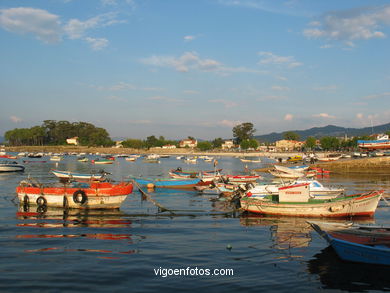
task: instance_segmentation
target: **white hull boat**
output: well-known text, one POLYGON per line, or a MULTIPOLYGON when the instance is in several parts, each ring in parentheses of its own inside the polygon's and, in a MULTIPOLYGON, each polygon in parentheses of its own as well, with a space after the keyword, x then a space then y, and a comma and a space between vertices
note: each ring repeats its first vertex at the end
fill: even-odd
POLYGON ((24 171, 25 167, 17 162, 9 161, 1 161, 0 164, 0 172, 22 172, 24 171))

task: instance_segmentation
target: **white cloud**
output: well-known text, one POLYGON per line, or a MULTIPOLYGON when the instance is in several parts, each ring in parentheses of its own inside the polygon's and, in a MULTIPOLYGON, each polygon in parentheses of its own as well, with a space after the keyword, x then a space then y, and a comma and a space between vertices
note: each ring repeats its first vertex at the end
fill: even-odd
POLYGON ((272 101, 283 100, 288 99, 288 97, 283 95, 266 95, 264 96, 263 96, 257 99, 259 101, 272 101))
POLYGON ((15 123, 18 123, 24 121, 22 119, 16 116, 12 115, 11 117, 10 115, 10 120, 15 123))
POLYGON ((275 1, 253 0, 217 0, 220 4, 233 7, 242 7, 250 9, 254 9, 276 14, 290 15, 297 16, 310 16, 311 14, 304 9, 301 4, 300 6, 298 1, 293 0, 289 1, 275 1))
POLYGON ((94 85, 95 84, 87 85, 90 87, 96 89, 100 91, 114 91, 112 92, 119 91, 133 90, 144 91, 161 92, 165 90, 162 88, 146 87, 142 87, 135 85, 131 83, 123 82, 122 81, 117 83, 110 86, 94 85))
POLYGON ((131 124, 140 124, 145 125, 154 123, 150 120, 146 120, 146 119, 144 120, 133 120, 128 122, 131 124))
POLYGON ((286 121, 290 121, 293 120, 294 116, 291 114, 287 114, 284 116, 284 120, 286 121))
POLYGON ((361 119, 365 118, 363 117, 365 116, 361 113, 357 113, 359 114, 356 114, 356 118, 361 119))
POLYGON ((275 76, 275 78, 279 80, 286 81, 288 80, 286 77, 282 76, 275 76))
POLYGON ((261 73, 263 72, 242 67, 238 67, 234 68, 224 66, 221 62, 211 59, 206 59, 202 58, 195 52, 184 52, 181 56, 177 57, 171 56, 162 56, 154 55, 150 57, 140 59, 140 62, 144 64, 159 67, 172 68, 177 71, 185 73, 194 70, 198 70, 208 72, 214 72, 222 74, 236 73, 240 72, 253 73, 261 73))
POLYGON ((384 93, 369 95, 364 97, 364 99, 374 99, 383 98, 390 97, 390 92, 384 92, 384 93))
POLYGON ((218 103, 223 104, 225 108, 231 108, 237 106, 237 103, 236 102, 222 99, 212 99, 214 100, 209 100, 209 102, 214 103, 218 103))
POLYGON ((258 64, 260 64, 285 65, 289 68, 293 68, 304 65, 300 62, 297 62, 293 56, 279 56, 271 52, 266 52, 262 51, 257 53, 262 57, 258 64))
MULTIPOLYGON (((30 34, 35 36, 35 38, 46 43, 53 43, 60 42, 65 34, 70 40, 81 39, 89 44, 93 50, 100 50, 108 46, 109 41, 105 38, 92 37, 88 35, 89 31, 104 27, 110 26, 116 24, 126 22, 117 19, 117 13, 106 13, 90 18, 85 21, 82 21, 78 19, 71 19, 64 24, 62 24, 58 15, 52 14, 45 10, 26 7, 18 7, 20 8, 0 9, 0 27, 11 32, 21 34, 21 35, 30 34)), ((113 3, 116 1, 106 1, 113 3)))
POLYGON ((270 87, 273 89, 271 90, 282 91, 288 91, 291 89, 287 87, 274 85, 275 86, 270 87))
POLYGON ((197 69, 207 71, 215 70, 220 64, 218 61, 210 59, 204 59, 200 58, 196 52, 186 52, 179 57, 165 56, 154 56, 147 58, 141 59, 141 62, 145 64, 161 67, 169 67, 173 68, 177 71, 182 72, 187 72, 191 69, 197 69))
POLYGON ((336 85, 326 85, 328 86, 324 86, 314 87, 313 90, 320 91, 330 91, 337 90, 339 87, 336 85))
POLYGON ((348 41, 350 46, 354 40, 366 40, 374 38, 382 38, 386 37, 385 33, 378 30, 382 26, 386 26, 390 24, 390 5, 384 6, 373 8, 369 8, 339 12, 333 12, 325 15, 321 22, 309 23, 314 28, 308 28, 303 31, 304 35, 309 38, 323 38, 331 40, 348 41))
POLYGON ((95 50, 100 50, 108 46, 109 41, 107 39, 103 38, 95 38, 87 37, 86 36, 85 41, 90 44, 92 49, 95 50))
POLYGON ((187 41, 192 41, 196 39, 196 36, 190 35, 186 35, 188 36, 184 36, 184 40, 187 41))
POLYGON ((115 96, 116 95, 113 95, 106 97, 107 100, 114 101, 124 102, 127 101, 127 100, 121 97, 115 96))
POLYGON ((102 5, 105 6, 113 6, 117 5, 117 1, 115 0, 101 0, 102 5))
POLYGON ((333 46, 329 44, 326 44, 319 47, 322 49, 328 49, 333 47, 333 46))
POLYGON ((1 9, 0 12, 0 26, 7 31, 23 35, 26 34, 33 34, 37 39, 46 43, 55 43, 61 41, 62 30, 59 16, 52 14, 45 10, 26 7, 17 7, 19 8, 1 9))
POLYGON ((199 94, 199 92, 195 90, 184 90, 183 93, 186 94, 191 95, 195 95, 199 94))
POLYGON ((106 14, 101 14, 83 21, 76 19, 70 19, 64 27, 64 30, 69 39, 73 40, 78 39, 82 39, 90 45, 93 50, 100 50, 108 46, 109 42, 106 38, 99 38, 88 36, 89 31, 95 30, 99 28, 106 27, 116 24, 125 22, 127 21, 117 20, 117 13, 104 13, 106 14))
POLYGON ((236 121, 226 120, 227 119, 220 121, 216 124, 223 126, 230 127, 231 127, 231 128, 242 123, 241 121, 236 121))
POLYGON ((78 19, 73 19, 69 20, 67 24, 63 27, 66 33, 70 39, 80 39, 84 37, 88 31, 98 28, 110 26, 114 24, 121 23, 125 22, 116 19, 116 13, 106 13, 87 19, 86 21, 82 21, 78 19))
POLYGON ((155 96, 147 98, 148 100, 155 101, 169 102, 170 103, 178 102, 182 101, 182 100, 174 98, 172 98, 164 96, 155 96))
POLYGON ((109 86, 109 90, 116 91, 125 90, 129 89, 132 90, 136 89, 136 87, 135 85, 123 82, 120 82, 116 84, 110 87, 109 86))
POLYGON ((314 114, 311 116, 315 117, 320 118, 333 119, 337 117, 330 115, 326 113, 322 113, 318 114, 314 114))

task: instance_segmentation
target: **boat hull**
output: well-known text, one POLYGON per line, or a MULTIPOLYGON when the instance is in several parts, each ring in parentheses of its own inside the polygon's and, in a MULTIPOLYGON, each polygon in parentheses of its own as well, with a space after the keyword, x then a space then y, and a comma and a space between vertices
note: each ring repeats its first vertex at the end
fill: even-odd
POLYGON ((83 209, 110 209, 119 208, 128 195, 132 192, 134 186, 130 183, 122 183, 114 185, 107 183, 93 183, 89 188, 67 187, 40 187, 19 185, 16 189, 17 195, 20 203, 27 205, 44 205, 50 207, 76 208, 83 209), (82 193, 84 193, 85 198, 84 199, 82 193))
POLYGON ((51 170, 52 173, 59 178, 68 179, 90 180, 100 180, 104 178, 104 174, 88 174, 78 173, 67 171, 51 170))
POLYGON ((388 228, 353 225, 317 222, 312 222, 308 221, 308 222, 318 234, 322 236, 333 248, 341 259, 348 261, 373 264, 390 265, 390 249, 388 245, 390 238, 390 234, 388 228))
POLYGON ((372 216, 374 214, 383 191, 376 191, 370 193, 354 196, 339 198, 327 201, 319 201, 313 200, 306 203, 282 203, 247 197, 241 199, 241 208, 245 211, 267 215, 289 216, 302 217, 329 217, 338 218, 356 216, 372 216))
POLYGON ((24 166, 20 165, 2 165, 4 166, 0 166, 0 172, 23 172, 25 168, 24 166))
POLYGON ((364 245, 352 242, 345 241, 340 239, 332 238, 330 243, 333 248, 336 252, 338 256, 342 259, 346 261, 365 263, 374 264, 386 265, 390 265, 390 247, 384 247, 364 245))
POLYGON ((390 149, 390 140, 359 140, 358 143, 358 147, 362 149, 371 150, 386 149, 390 149))

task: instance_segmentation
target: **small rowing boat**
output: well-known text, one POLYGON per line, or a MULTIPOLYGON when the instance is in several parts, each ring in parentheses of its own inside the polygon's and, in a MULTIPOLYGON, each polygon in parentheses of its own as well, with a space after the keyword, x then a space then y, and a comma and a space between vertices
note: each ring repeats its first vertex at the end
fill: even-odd
POLYGON ((4 161, 0 161, 0 172, 23 172, 25 168, 24 166, 15 161, 11 161, 5 160, 7 161, 2 160, 4 161))
POLYGON ((65 179, 70 180, 72 179, 77 180, 89 181, 90 180, 104 180, 107 173, 103 170, 100 171, 96 173, 90 173, 92 174, 84 173, 80 173, 68 171, 52 170, 50 171, 56 176, 61 179, 65 179))
POLYGON ((390 265, 390 227, 363 225, 348 223, 334 223, 311 221, 308 222, 318 234, 322 236, 333 248, 341 259, 348 261, 375 264, 390 265))

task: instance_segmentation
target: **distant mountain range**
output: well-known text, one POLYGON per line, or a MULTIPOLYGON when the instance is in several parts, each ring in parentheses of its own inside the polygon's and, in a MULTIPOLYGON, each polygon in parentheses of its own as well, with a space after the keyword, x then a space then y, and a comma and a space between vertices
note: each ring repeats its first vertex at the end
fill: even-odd
POLYGON ((4 137, 0 136, 0 142, 1 144, 4 140, 4 137))
MULTIPOLYGON (((359 136, 383 133, 390 130, 390 123, 385 124, 371 127, 361 128, 347 128, 331 125, 323 127, 316 127, 305 130, 290 130, 296 133, 300 136, 300 140, 305 140, 309 137, 321 138, 322 137, 327 136, 344 137, 345 135, 348 137, 359 136)), ((253 137, 261 142, 274 142, 283 139, 283 134, 288 131, 283 132, 279 133, 274 132, 269 134, 263 135, 255 136, 253 137)))

